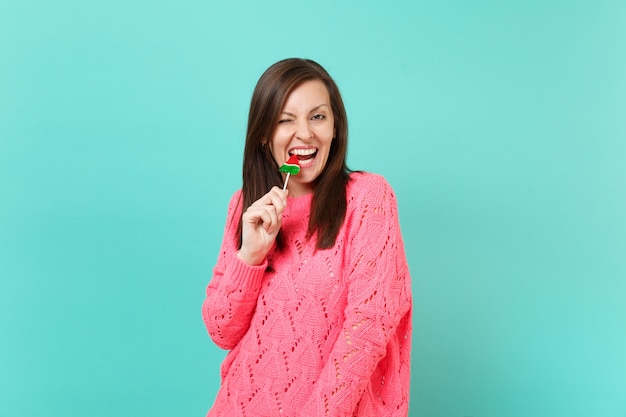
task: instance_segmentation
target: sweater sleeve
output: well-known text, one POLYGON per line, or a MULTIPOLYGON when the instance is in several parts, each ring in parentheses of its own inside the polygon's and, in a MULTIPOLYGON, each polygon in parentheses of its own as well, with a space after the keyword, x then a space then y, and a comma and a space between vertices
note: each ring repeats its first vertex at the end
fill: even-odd
POLYGON ((237 192, 232 198, 229 205, 225 230, 218 259, 213 271, 213 275, 206 289, 206 297, 202 306, 202 314, 204 322, 210 336, 216 345, 223 349, 230 349, 234 348, 249 328, 251 318, 254 312, 264 273, 267 266, 266 262, 258 266, 251 266, 242 261, 237 257, 236 236, 238 221, 241 214, 241 193, 237 192))
MULTIPOLYGON (((349 262, 346 266, 348 288, 347 303, 344 313, 345 321, 323 369, 303 410, 302 416, 329 416, 336 417, 353 415, 379 363, 385 356, 392 338, 399 338, 401 343, 411 335, 398 333, 407 331, 402 323, 410 322, 411 302, 410 279, 400 230, 395 196, 390 186, 382 177, 375 176, 369 182, 352 185, 357 188, 362 185, 367 188, 355 192, 354 201, 348 201, 348 208, 353 204, 354 209, 349 211, 345 226, 349 228, 349 262)), ((406 398, 407 393, 398 393, 399 397, 406 398)), ((405 407, 398 404, 398 410, 405 407)))

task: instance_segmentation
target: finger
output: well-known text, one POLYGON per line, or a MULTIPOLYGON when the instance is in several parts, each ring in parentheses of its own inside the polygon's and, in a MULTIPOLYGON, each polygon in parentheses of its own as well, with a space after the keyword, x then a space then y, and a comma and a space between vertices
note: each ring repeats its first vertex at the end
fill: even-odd
POLYGON ((278 214, 276 209, 273 205, 269 205, 264 207, 263 212, 263 221, 264 219, 263 226, 268 234, 273 234, 276 229, 277 231, 278 221, 278 214))
POLYGON ((271 203, 270 204, 274 205, 277 209, 278 214, 282 214, 283 211, 287 204, 287 191, 283 191, 283 190, 277 187, 273 187, 270 191, 266 196, 270 199, 271 203))
POLYGON ((270 204, 279 205, 278 202, 282 202, 282 206, 286 205, 287 197, 287 192, 275 186, 270 190, 270 191, 255 201, 252 205, 259 206, 270 204))
POLYGON ((286 202, 288 194, 288 191, 286 190, 282 190, 282 188, 275 186, 269 191, 279 196, 282 200, 286 202))
POLYGON ((270 234, 274 231, 279 224, 278 218, 278 214, 275 207, 270 205, 256 207, 250 206, 244 215, 246 222, 251 225, 256 226, 260 223, 264 230, 265 230, 270 234))

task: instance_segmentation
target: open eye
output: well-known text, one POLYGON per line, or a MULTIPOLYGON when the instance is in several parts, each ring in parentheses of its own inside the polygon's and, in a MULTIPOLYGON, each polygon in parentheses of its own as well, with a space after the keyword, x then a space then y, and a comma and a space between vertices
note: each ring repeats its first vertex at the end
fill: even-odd
POLYGON ((312 118, 314 120, 322 120, 326 118, 327 117, 323 114, 318 114, 320 113, 313 115, 312 118))

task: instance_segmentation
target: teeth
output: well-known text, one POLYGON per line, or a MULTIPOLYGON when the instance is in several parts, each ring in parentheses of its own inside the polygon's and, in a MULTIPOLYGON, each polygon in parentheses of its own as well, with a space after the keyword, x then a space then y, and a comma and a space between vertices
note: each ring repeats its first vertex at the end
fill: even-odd
POLYGON ((289 154, 294 155, 294 154, 297 155, 302 156, 311 155, 318 151, 314 148, 309 148, 307 149, 294 149, 289 152, 289 154))

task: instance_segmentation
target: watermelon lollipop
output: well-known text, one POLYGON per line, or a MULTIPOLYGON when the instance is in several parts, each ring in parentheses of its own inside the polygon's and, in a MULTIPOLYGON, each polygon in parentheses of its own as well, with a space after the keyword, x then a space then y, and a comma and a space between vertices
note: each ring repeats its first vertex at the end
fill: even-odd
POLYGON ((283 189, 283 191, 286 190, 287 185, 290 175, 297 175, 300 171, 300 166, 298 162, 298 159, 296 155, 292 155, 280 168, 280 172, 287 173, 283 189))

